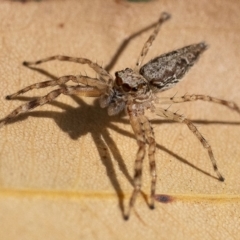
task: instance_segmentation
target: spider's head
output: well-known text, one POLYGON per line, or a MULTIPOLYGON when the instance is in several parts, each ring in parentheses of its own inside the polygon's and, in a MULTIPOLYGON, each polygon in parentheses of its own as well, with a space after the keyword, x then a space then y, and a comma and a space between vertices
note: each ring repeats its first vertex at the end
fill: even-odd
POLYGON ((133 69, 126 68, 125 70, 119 71, 115 73, 116 78, 115 78, 113 87, 107 92, 103 94, 100 98, 100 106, 103 108, 108 107, 108 115, 115 115, 122 111, 125 107, 127 101, 132 100, 136 102, 144 102, 150 99, 151 95, 151 90, 149 86, 149 82, 142 76, 132 70, 133 69))
POLYGON ((142 98, 150 90, 148 82, 145 78, 132 70, 133 69, 126 68, 125 70, 119 71, 115 73, 116 78, 115 79, 114 88, 118 91, 125 95, 129 95, 135 98, 142 98))

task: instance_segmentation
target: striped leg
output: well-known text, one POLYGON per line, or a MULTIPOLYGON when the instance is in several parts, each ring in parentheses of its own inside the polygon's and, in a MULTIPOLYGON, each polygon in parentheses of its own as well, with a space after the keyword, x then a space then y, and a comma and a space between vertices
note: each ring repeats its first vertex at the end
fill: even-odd
POLYGON ((144 134, 149 145, 148 153, 150 169, 151 178, 151 184, 150 203, 150 208, 153 209, 154 209, 154 200, 156 185, 157 176, 156 171, 155 154, 156 148, 156 144, 153 129, 148 119, 143 114, 141 117, 140 115, 142 125, 144 132, 144 134))
POLYGON ((125 216, 126 221, 129 218, 132 207, 133 207, 138 194, 141 188, 142 167, 142 163, 145 155, 146 150, 145 149, 146 141, 142 127, 141 120, 138 116, 130 116, 130 122, 134 132, 137 139, 138 149, 137 156, 135 161, 134 174, 134 189, 131 196, 129 203, 129 208, 127 213, 125 216))
POLYGON ((7 116, 4 119, 0 120, 0 128, 8 122, 19 115, 25 112, 27 112, 37 107, 45 104, 50 102, 56 98, 61 94, 69 95, 78 93, 82 94, 87 93, 91 94, 91 93, 96 91, 96 89, 92 87, 73 86, 69 86, 67 87, 63 87, 52 91, 46 95, 42 97, 37 98, 22 105, 17 108, 7 116))
POLYGON ((239 113, 240 113, 240 109, 237 104, 233 102, 220 99, 205 95, 200 95, 194 94, 192 95, 186 95, 179 97, 164 98, 160 98, 158 99, 158 103, 167 104, 180 103, 184 102, 195 101, 199 100, 211 102, 223 105, 231 109, 232 110, 236 111, 239 113))
POLYGON ((47 87, 51 86, 52 87, 54 86, 66 84, 68 81, 72 81, 76 83, 80 83, 86 85, 86 86, 97 87, 98 89, 102 89, 106 88, 107 85, 104 83, 100 82, 100 80, 96 78, 92 78, 85 76, 80 75, 76 76, 71 75, 67 76, 63 76, 55 80, 51 80, 37 83, 31 85, 24 88, 13 94, 6 96, 6 99, 10 100, 11 99, 19 95, 27 92, 34 89, 38 89, 47 87))
POLYGON ((170 18, 170 15, 167 13, 163 12, 161 15, 159 20, 155 27, 153 32, 150 36, 149 38, 144 45, 139 57, 136 64, 135 71, 139 71, 140 68, 144 59, 148 52, 159 31, 162 24, 163 23, 170 18))
POLYGON ((210 145, 209 144, 198 130, 194 124, 188 119, 176 113, 174 113, 166 109, 159 108, 156 110, 156 114, 162 117, 172 120, 180 122, 185 123, 188 127, 199 140, 202 144, 204 148, 208 151, 209 156, 213 166, 213 168, 217 175, 219 180, 222 181, 224 181, 224 179, 220 172, 219 172, 216 161, 214 157, 212 149, 210 145))
POLYGON ((110 84, 113 80, 113 77, 103 68, 96 63, 95 63, 88 59, 84 58, 68 57, 70 56, 55 55, 57 56, 52 56, 47 58, 36 61, 30 62, 23 62, 24 65, 27 66, 35 65, 50 61, 54 60, 65 61, 73 62, 83 64, 87 64, 91 68, 98 74, 102 77, 101 78, 105 80, 106 81, 102 81, 110 84))

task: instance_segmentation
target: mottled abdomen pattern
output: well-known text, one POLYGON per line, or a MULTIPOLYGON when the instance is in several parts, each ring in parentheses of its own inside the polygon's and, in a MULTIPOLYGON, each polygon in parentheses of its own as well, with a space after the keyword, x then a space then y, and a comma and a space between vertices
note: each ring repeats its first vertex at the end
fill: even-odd
POLYGON ((148 63, 141 67, 140 72, 141 75, 148 80, 153 91, 156 92, 163 91, 173 87, 173 86, 179 82, 179 81, 190 68, 198 59, 200 55, 207 47, 206 43, 201 42, 201 43, 190 45, 174 51, 161 55, 150 61, 148 63))

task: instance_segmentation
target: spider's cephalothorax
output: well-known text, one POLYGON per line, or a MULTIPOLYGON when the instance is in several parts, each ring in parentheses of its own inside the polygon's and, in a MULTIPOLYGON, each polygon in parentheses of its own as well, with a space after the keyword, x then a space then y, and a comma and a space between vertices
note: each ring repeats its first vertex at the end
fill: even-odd
POLYGON ((108 109, 108 115, 115 115, 125 109, 137 140, 138 148, 134 170, 134 189, 130 198, 128 211, 124 214, 125 220, 129 217, 131 209, 134 205, 136 198, 141 189, 142 164, 146 153, 146 145, 148 145, 148 154, 151 177, 150 208, 154 207, 155 192, 157 175, 156 172, 155 155, 156 145, 153 129, 149 120, 145 115, 145 110, 149 109, 154 112, 159 116, 167 119, 184 123, 198 139, 202 145, 207 151, 213 167, 220 181, 224 180, 218 169, 211 147, 193 123, 188 119, 183 116, 161 107, 154 105, 162 103, 172 104, 190 101, 202 100, 221 104, 240 113, 240 109, 235 103, 204 95, 185 95, 181 97, 173 97, 161 99, 156 97, 156 93, 167 90, 177 84, 184 75, 194 64, 205 50, 207 46, 204 42, 190 45, 157 57, 142 66, 143 61, 159 31, 161 24, 171 17, 168 13, 163 13, 155 27, 154 31, 144 45, 136 64, 134 70, 127 68, 124 70, 116 72, 114 79, 110 73, 99 65, 86 58, 78 58, 58 55, 50 57, 34 62, 24 62, 24 65, 29 66, 53 60, 68 61, 82 64, 86 64, 98 74, 99 78, 94 78, 82 75, 73 76, 73 75, 64 76, 57 79, 47 81, 33 84, 11 95, 7 95, 7 99, 11 99, 30 90, 35 89, 55 86, 59 87, 46 95, 35 99, 18 107, 10 114, 0 121, 0 128, 10 120, 23 113, 45 104, 55 99, 61 94, 69 95, 76 94, 82 96, 95 97, 99 97, 100 106, 108 109), (73 81, 77 85, 65 85, 69 81, 73 81))
POLYGON ((127 69, 120 71, 116 72, 115 75, 116 77, 115 82, 114 89, 119 92, 127 98, 128 100, 132 99, 140 101, 142 100, 143 101, 149 98, 148 95, 149 95, 151 91, 150 90, 149 83, 143 76, 139 74, 134 72, 132 69, 128 68, 127 69))
POLYGON ((136 73, 130 68, 126 68, 125 70, 122 70, 115 73, 115 79, 113 83, 113 87, 110 90, 108 94, 103 94, 100 99, 100 103, 101 107, 108 107, 108 115, 116 115, 125 108, 127 102, 131 102, 136 105, 151 100, 152 92, 149 86, 149 82, 142 76, 140 74, 136 73))

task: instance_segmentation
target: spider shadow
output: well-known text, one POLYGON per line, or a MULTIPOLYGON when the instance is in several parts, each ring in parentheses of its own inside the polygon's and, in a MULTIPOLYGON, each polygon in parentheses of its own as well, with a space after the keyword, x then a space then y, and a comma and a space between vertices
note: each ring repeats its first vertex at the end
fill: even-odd
MULTIPOLYGON (((72 94, 71 98, 79 105, 76 108, 64 103, 56 101, 51 102, 50 104, 63 110, 62 112, 54 111, 38 111, 25 113, 7 123, 12 125, 14 122, 21 121, 29 117, 49 118, 54 120, 60 129, 67 134, 71 139, 76 140, 85 135, 90 133, 94 142, 100 157, 100 159, 105 169, 109 179, 118 197, 118 202, 123 218, 124 216, 124 193, 118 181, 113 162, 115 160, 117 163, 120 170, 131 185, 133 186, 133 177, 130 175, 123 158, 108 129, 112 129, 122 135, 135 139, 134 134, 121 129, 113 123, 118 123, 129 124, 128 119, 123 118, 124 115, 109 117, 106 110, 100 108, 97 99, 94 101, 93 105, 88 105, 80 98, 72 94), (113 160, 111 157, 111 152, 113 156, 113 160)), ((218 180, 218 178, 205 171, 163 146, 156 144, 157 148, 167 153, 179 161, 212 178, 218 180)), ((240 125, 240 122, 232 122, 210 121, 195 120, 192 122, 199 124, 227 124, 240 125)), ((165 124, 180 124, 175 122, 166 120, 153 120, 151 121, 154 125, 165 124)), ((24 101, 28 101, 32 99, 28 97, 17 97, 16 99, 24 101)), ((141 192, 143 197, 148 205, 147 195, 143 192, 141 192)))
MULTIPOLYGON (((22 120, 30 116, 35 117, 44 117, 53 119, 62 131, 69 135, 71 139, 76 140, 80 137, 90 133, 96 146, 102 163, 105 169, 111 183, 115 190, 118 197, 119 206, 124 218, 124 206, 123 202, 124 198, 124 194, 118 181, 115 172, 113 163, 110 152, 112 153, 114 160, 116 160, 119 168, 131 185, 133 186, 133 179, 128 171, 123 158, 121 155, 119 150, 111 136, 110 132, 108 130, 109 128, 121 134, 135 139, 135 135, 119 128, 113 123, 122 123, 127 124, 129 122, 121 116, 111 117, 111 121, 105 109, 101 109, 96 100, 92 106, 87 104, 80 98, 76 96, 71 96, 73 100, 77 103, 79 107, 74 108, 69 105, 55 101, 49 103, 63 110, 62 112, 46 111, 38 111, 25 113, 8 123, 13 123, 17 121, 22 120)), ((109 72, 113 67, 130 41, 144 32, 154 27, 156 23, 150 25, 133 34, 128 38, 124 40, 115 53, 109 63, 105 68, 109 72)), ((216 177, 199 168, 177 154, 158 144, 157 143, 157 148, 168 153, 170 155, 177 159, 181 162, 201 172, 206 175, 216 179, 216 177)), ((52 79, 57 79, 57 77, 40 68, 32 67, 28 67, 52 79)), ((216 121, 196 121, 193 123, 206 124, 232 124, 232 123, 216 121)), ((152 122, 156 124, 163 123, 172 124, 173 122, 166 120, 155 120, 152 122)), ((21 97, 17 97, 18 100, 28 101, 33 98, 21 97)), ((146 202, 147 202, 146 194, 142 193, 142 194, 146 202)))
MULTIPOLYGON (((133 185, 133 180, 127 169, 125 162, 108 129, 114 128, 115 131, 122 133, 124 132, 116 126, 113 125, 112 122, 126 122, 120 117, 114 117, 110 120, 105 109, 101 109, 98 104, 98 101, 95 100, 93 105, 88 105, 80 98, 72 94, 71 98, 77 103, 78 107, 73 107, 67 104, 56 101, 51 102, 50 104, 63 110, 62 112, 54 111, 37 111, 25 113, 22 114, 15 119, 11 120, 8 124, 12 124, 15 122, 24 120, 29 117, 46 118, 53 119, 60 129, 70 137, 71 139, 76 140, 85 135, 90 134, 96 147, 102 163, 105 169, 111 183, 117 193, 119 204, 122 214, 124 213, 124 206, 123 202, 124 198, 124 193, 117 179, 114 167, 113 160, 117 162, 119 168, 131 185, 133 185), (113 157, 112 160, 111 153, 113 157)), ((33 100, 32 98, 26 97, 18 97, 14 99, 25 101, 33 100)), ((126 132, 125 131, 124 134, 131 135, 126 132)))

